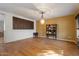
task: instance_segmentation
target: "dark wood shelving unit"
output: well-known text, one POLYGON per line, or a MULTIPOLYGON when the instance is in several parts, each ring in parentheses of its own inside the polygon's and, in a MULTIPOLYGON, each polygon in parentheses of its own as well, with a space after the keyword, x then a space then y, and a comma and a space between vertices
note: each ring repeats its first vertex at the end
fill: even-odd
POLYGON ((58 38, 57 37, 57 24, 46 24, 46 34, 47 38, 52 37, 54 39, 58 38))

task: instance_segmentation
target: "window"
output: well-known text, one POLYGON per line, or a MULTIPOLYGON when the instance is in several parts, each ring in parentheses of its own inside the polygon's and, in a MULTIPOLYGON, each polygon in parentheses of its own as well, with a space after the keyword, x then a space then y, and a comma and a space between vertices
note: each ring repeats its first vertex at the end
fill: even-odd
POLYGON ((35 22, 31 21, 28 20, 15 17, 13 17, 13 29, 33 29, 34 27, 34 23, 35 22))

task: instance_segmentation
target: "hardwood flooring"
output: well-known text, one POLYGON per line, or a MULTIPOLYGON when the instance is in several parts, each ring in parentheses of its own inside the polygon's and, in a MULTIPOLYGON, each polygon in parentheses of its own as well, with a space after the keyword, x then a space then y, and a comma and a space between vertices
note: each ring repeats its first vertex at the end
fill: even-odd
POLYGON ((8 55, 13 56, 79 56, 79 49, 76 44, 75 44, 71 42, 67 42, 58 40, 54 40, 46 38, 31 38, 27 39, 18 41, 5 44, 5 46, 6 54, 3 55, 7 55, 10 56, 8 55))
POLYGON ((4 45, 3 43, 4 41, 4 37, 3 32, 0 32, 0 55, 3 55, 4 50, 4 46, 3 48, 4 45))

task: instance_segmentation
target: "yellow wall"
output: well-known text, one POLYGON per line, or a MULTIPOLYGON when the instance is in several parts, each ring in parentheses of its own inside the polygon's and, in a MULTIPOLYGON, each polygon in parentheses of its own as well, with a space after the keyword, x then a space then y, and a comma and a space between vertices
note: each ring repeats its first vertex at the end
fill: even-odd
POLYGON ((70 16, 65 16, 61 17, 53 18, 46 20, 45 24, 41 25, 43 24, 39 24, 41 23, 38 21, 35 23, 37 24, 36 29, 39 34, 39 36, 47 36, 45 35, 46 33, 46 24, 57 24, 57 37, 59 40, 63 40, 76 42, 76 23, 74 15, 68 15, 70 16))

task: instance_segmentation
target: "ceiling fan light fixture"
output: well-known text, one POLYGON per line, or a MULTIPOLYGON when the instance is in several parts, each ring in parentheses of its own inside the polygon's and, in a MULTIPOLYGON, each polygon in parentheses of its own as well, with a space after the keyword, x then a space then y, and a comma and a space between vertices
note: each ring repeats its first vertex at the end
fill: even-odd
POLYGON ((41 17, 40 23, 43 24, 45 23, 44 17, 43 16, 44 12, 41 12, 42 16, 41 17))

